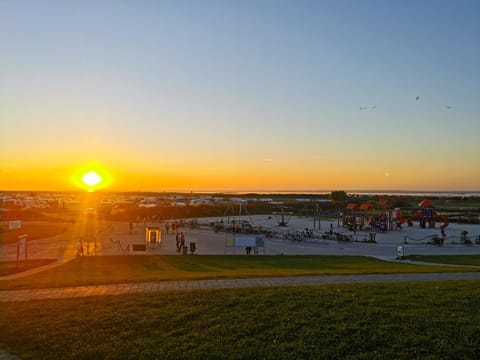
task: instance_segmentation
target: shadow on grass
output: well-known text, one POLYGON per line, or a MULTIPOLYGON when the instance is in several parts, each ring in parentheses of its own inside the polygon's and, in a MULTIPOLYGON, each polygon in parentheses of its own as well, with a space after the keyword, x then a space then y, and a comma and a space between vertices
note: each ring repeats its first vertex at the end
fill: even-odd
POLYGON ((49 264, 55 261, 55 259, 35 259, 31 260, 26 261, 28 262, 22 261, 17 262, 15 261, 4 261, 0 262, 0 276, 6 276, 14 274, 19 273, 35 268, 49 264))
POLYGON ((370 284, 342 284, 322 286, 275 287, 248 289, 231 289, 104 296, 76 299, 46 300, 3 304, 0 308, 0 327, 6 350, 23 358, 48 359, 273 359, 479 359, 480 287, 478 281, 449 281, 449 282, 370 284))
POLYGON ((411 273, 454 272, 478 271, 478 268, 457 268, 437 266, 429 266, 387 262, 372 258, 356 256, 257 256, 253 257, 243 256, 168 256, 107 256, 85 257, 72 260, 61 266, 46 270, 36 274, 0 283, 0 290, 28 289, 139 282, 239 278, 272 277, 372 274, 411 273))
POLYGON ((415 261, 428 262, 438 264, 460 265, 471 266, 480 266, 480 255, 412 255, 405 257, 409 260, 415 261))

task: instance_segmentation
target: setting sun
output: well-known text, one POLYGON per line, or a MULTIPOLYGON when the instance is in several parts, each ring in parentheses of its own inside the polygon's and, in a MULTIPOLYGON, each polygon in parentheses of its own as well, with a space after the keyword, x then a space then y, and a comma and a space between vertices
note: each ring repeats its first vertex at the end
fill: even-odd
POLYGON ((89 172, 83 175, 82 178, 82 182, 90 187, 93 187, 97 185, 102 181, 102 177, 97 173, 94 171, 89 171, 89 172))
POLYGON ((103 189, 110 186, 112 182, 112 177, 111 172, 106 170, 104 166, 96 162, 89 162, 77 168, 71 176, 71 180, 75 187, 90 191, 103 189))

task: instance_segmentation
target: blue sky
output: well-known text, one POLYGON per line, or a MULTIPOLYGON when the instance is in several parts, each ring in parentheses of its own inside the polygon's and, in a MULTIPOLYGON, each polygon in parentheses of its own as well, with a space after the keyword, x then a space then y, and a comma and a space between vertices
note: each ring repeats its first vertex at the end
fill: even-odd
MULTIPOLYGON (((343 161, 347 167, 359 166, 379 174, 394 173, 397 166, 404 173, 409 163, 413 173, 423 168, 435 180, 442 172, 441 168, 452 168, 465 173, 465 181, 460 177, 436 184, 422 178, 417 187, 480 188, 480 172, 478 165, 480 122, 480 1, 355 1, 0 1, 0 167, 8 172, 37 163, 40 155, 50 167, 60 167, 68 160, 80 162, 85 158, 113 163, 118 167, 139 167, 135 170, 143 172, 152 167, 165 168, 181 163, 194 167, 231 171, 221 166, 227 160, 235 161, 243 171, 258 168, 257 159, 297 171, 308 168, 312 163, 325 167, 343 161), (110 152, 122 153, 131 150, 114 159, 110 152), (359 161, 344 161, 357 156, 359 161)), ((389 182, 372 183, 371 187, 412 188, 413 181, 389 182)), ((298 182, 275 183, 272 187, 281 188, 302 185, 298 182)), ((322 175, 305 170, 304 178, 322 175)), ((370 187, 366 179, 358 182, 358 187, 370 187)), ((315 189, 314 181, 304 186, 315 189)), ((333 181, 319 186, 335 186, 333 181)))

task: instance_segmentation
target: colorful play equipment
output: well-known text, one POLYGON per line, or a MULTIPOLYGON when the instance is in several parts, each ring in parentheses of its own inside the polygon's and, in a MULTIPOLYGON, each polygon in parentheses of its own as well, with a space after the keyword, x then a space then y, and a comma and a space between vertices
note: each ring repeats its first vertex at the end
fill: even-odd
POLYGON ((391 209, 390 200, 382 198, 376 202, 368 202, 360 204, 351 203, 347 204, 343 218, 343 226, 352 231, 361 230, 369 230, 377 232, 383 232, 396 229, 396 230, 400 230, 405 220, 401 214, 400 208, 391 209))
POLYGON ((356 226, 356 218, 358 205, 355 203, 348 203, 346 207, 345 211, 342 218, 343 223, 343 227, 347 228, 353 231, 353 230, 356 226))
POLYGON ((413 226, 413 220, 419 220, 419 224, 421 228, 426 228, 427 226, 430 228, 434 228, 437 221, 441 221, 443 225, 439 226, 442 231, 449 225, 449 221, 446 217, 442 216, 436 212, 433 203, 429 199, 425 199, 417 205, 421 208, 415 213, 415 214, 409 217, 406 221, 409 226, 413 226))

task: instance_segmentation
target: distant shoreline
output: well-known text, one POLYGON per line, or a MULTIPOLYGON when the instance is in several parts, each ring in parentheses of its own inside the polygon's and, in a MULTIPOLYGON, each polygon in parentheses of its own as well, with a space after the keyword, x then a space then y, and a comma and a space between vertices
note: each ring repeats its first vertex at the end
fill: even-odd
MULTIPOLYGON (((287 195, 310 196, 321 195, 325 196, 330 194, 333 190, 237 190, 211 190, 207 191, 171 190, 146 190, 144 191, 139 190, 135 191, 96 191, 100 194, 140 194, 138 195, 153 194, 163 195, 167 194, 192 195, 228 195, 232 196, 263 195, 287 195)), ((471 197, 473 198, 480 197, 480 190, 474 191, 439 191, 417 190, 343 190, 350 196, 395 196, 418 197, 471 197)), ((25 193, 82 193, 85 191, 67 190, 62 191, 50 190, 0 190, 0 194, 25 193)))
MULTIPOLYGON (((373 196, 377 195, 396 196, 433 196, 450 197, 463 196, 480 197, 480 191, 432 191, 410 190, 343 190, 349 195, 369 195, 373 196)), ((224 191, 217 192, 213 191, 203 192, 196 192, 199 193, 221 193, 235 195, 245 195, 249 194, 270 195, 274 194, 287 195, 326 195, 330 194, 332 190, 321 190, 317 191, 307 190, 283 190, 274 191, 276 190, 268 191, 263 190, 259 191, 224 191)), ((186 192, 178 192, 182 194, 186 192)))

